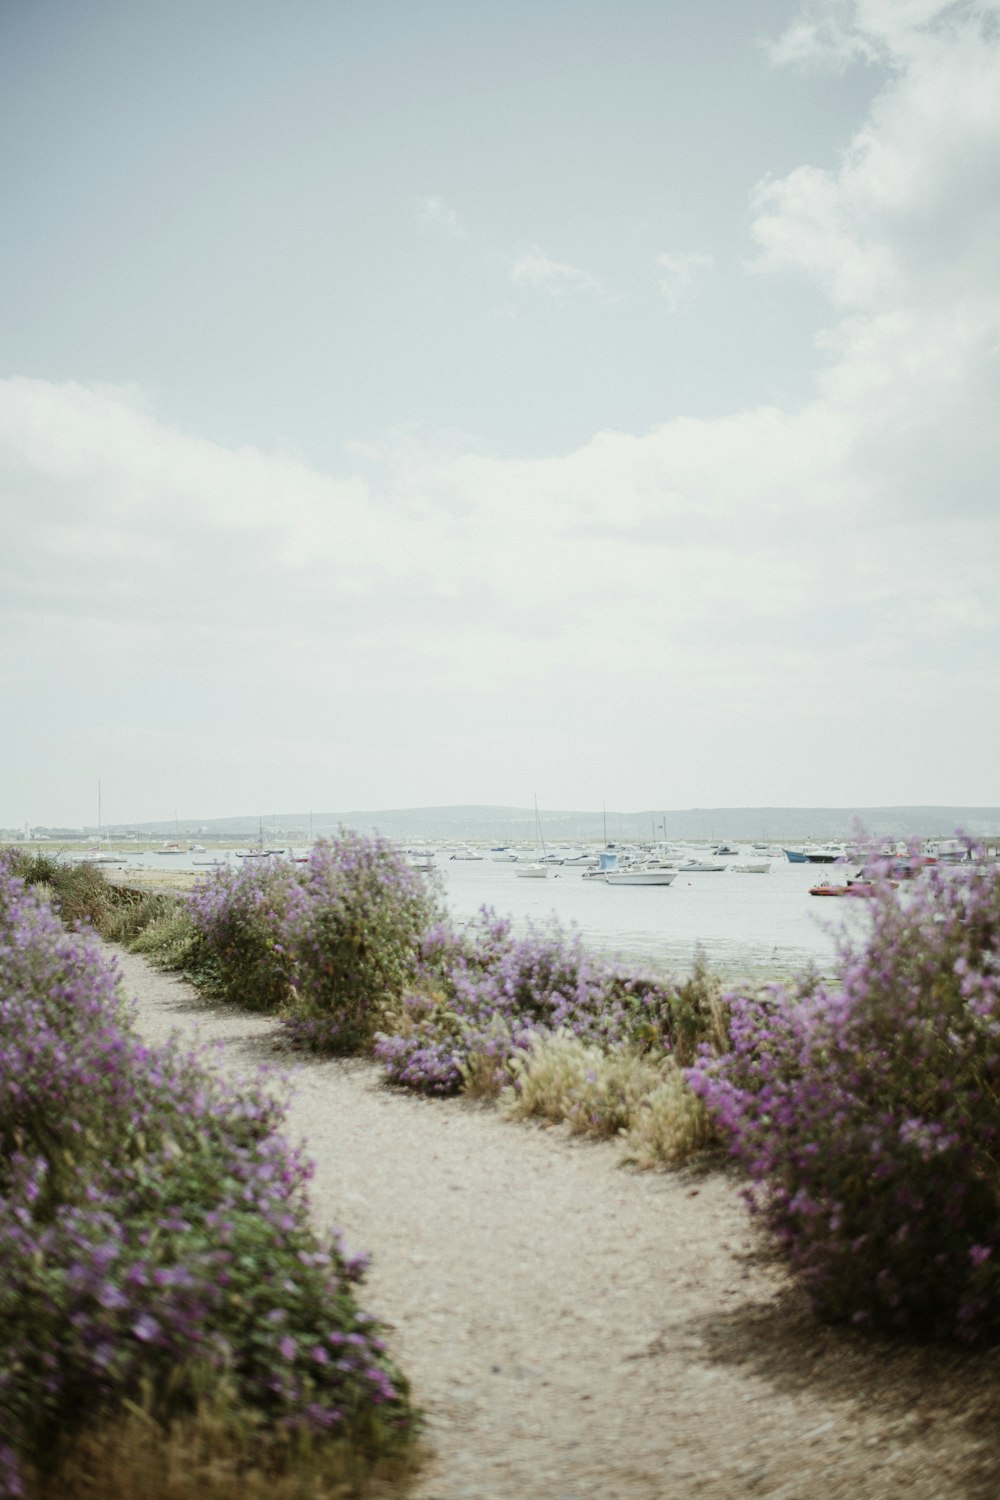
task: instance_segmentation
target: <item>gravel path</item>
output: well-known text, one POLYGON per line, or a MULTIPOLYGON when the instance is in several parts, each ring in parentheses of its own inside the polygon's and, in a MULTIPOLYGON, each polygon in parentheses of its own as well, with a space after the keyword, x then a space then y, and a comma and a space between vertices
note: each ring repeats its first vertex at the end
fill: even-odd
MULTIPOLYGON (((738 1181, 728 1173, 635 1174, 618 1167, 616 1146, 571 1140, 562 1130, 511 1125, 495 1108, 458 1101, 429 1101, 385 1088, 374 1065, 354 1060, 296 1064, 288 1133, 305 1138, 318 1167, 311 1191, 319 1224, 342 1227, 350 1249, 366 1248, 374 1257, 362 1301, 390 1325, 392 1345, 428 1418, 431 1456, 411 1492, 415 1500, 736 1500, 745 1496, 771 1500, 994 1499, 1000 1492, 1000 1357, 882 1345, 817 1325, 778 1274, 753 1263, 738 1181)), ((239 1074, 275 1057, 271 1020, 205 1004, 190 987, 130 954, 118 954, 127 990, 137 1001, 139 1030, 153 1042, 177 1028, 223 1044, 223 1067, 239 1074)))

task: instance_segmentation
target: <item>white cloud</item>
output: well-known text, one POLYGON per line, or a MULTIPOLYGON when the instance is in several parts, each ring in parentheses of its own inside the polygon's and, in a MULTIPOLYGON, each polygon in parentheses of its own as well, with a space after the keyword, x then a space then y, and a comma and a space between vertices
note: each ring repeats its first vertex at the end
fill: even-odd
POLYGON ((660 292, 669 311, 673 314, 692 290, 698 273, 711 267, 713 262, 710 256, 698 253, 661 252, 656 259, 660 292))
POLYGON ((818 66, 840 71, 853 62, 887 62, 896 67, 921 47, 934 26, 945 29, 971 24, 986 24, 1000 12, 997 0, 803 0, 796 16, 779 38, 766 48, 774 63, 805 67, 818 66))
POLYGON ((462 223, 456 210, 448 206, 439 196, 429 195, 418 198, 415 217, 419 229, 424 232, 433 233, 447 239, 466 240, 471 236, 462 223))
MULTIPOLYGON (((317 760, 320 734, 357 767, 390 753, 445 756, 468 717, 478 715, 476 771, 544 753, 566 775, 564 749, 530 733, 542 713, 578 744, 588 732, 629 736, 629 765, 653 781, 669 748, 675 798, 703 785, 714 754, 721 800, 731 766, 742 760, 764 800, 947 800, 991 784, 993 748, 1000 726, 994 666, 1000 638, 994 567, 1000 552, 1000 271, 1000 42, 986 24, 998 7, 860 3, 814 8, 859 56, 876 43, 889 71, 868 116, 834 171, 807 165, 757 190, 754 227, 763 272, 810 276, 830 298, 821 380, 791 408, 762 407, 714 420, 677 419, 645 434, 601 432, 573 453, 541 459, 509 459, 401 438, 357 450, 338 475, 252 448, 228 449, 170 427, 132 392, 23 379, 0 382, 0 495, 4 507, 0 583, 8 645, 0 669, 6 692, 37 700, 40 680, 92 687, 104 663, 113 662, 115 690, 134 702, 139 684, 184 679, 210 721, 217 697, 234 714, 231 684, 258 686, 283 724, 298 720, 317 760), (801 764, 789 754, 788 718, 800 723, 801 764), (958 743, 951 728, 960 709, 977 728, 958 743)), ((508 263, 513 285, 554 295, 605 295, 599 279, 534 247, 508 263)), ((660 268, 677 293, 701 266, 693 257, 665 253, 660 268)), ((427 227, 448 227, 450 211, 432 199, 427 227)))
POLYGON ((910 0, 857 0, 857 4, 813 6, 811 16, 839 24, 846 40, 876 40, 889 67, 886 83, 837 168, 831 171, 805 166, 756 190, 753 232, 761 250, 758 270, 803 273, 823 288, 840 319, 820 336, 830 358, 819 387, 825 403, 842 414, 851 431, 858 484, 890 507, 987 511, 993 507, 1000 449, 993 417, 1000 400, 1000 289, 995 248, 1000 239, 1000 46, 996 26, 998 3, 946 5, 910 0))
POLYGON ((981 17, 970 17, 891 57, 897 67, 834 172, 803 165, 781 180, 762 183, 755 196, 754 234, 761 249, 760 267, 768 271, 798 270, 816 279, 838 307, 886 310, 887 305, 926 304, 984 286, 995 296, 995 248, 1000 226, 1000 50, 986 39, 981 17))
POLYGON ((599 279, 587 271, 572 264, 553 260, 537 244, 514 256, 509 267, 510 282, 517 287, 542 291, 558 299, 570 294, 595 294, 602 297, 607 295, 599 279))

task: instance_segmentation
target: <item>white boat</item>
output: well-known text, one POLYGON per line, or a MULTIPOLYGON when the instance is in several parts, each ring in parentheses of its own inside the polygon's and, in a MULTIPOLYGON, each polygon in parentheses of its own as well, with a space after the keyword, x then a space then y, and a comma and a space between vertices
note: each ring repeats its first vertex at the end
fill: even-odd
POLYGON ((606 872, 603 877, 605 883, 609 885, 622 886, 669 886, 677 876, 677 870, 649 866, 647 867, 627 867, 606 872))
POLYGON ((525 879, 544 879, 548 877, 551 866, 535 863, 537 864, 518 866, 515 870, 515 877, 525 879))
POLYGON ((845 862, 849 856, 845 845, 832 843, 817 847, 806 848, 804 852, 807 863, 826 863, 845 862))
POLYGON ((734 864, 729 867, 734 873, 747 874, 767 874, 770 870, 770 861, 756 861, 752 862, 734 864))
POLYGON ((678 868, 678 873, 700 873, 721 872, 727 868, 723 863, 700 859, 690 859, 681 864, 678 868))

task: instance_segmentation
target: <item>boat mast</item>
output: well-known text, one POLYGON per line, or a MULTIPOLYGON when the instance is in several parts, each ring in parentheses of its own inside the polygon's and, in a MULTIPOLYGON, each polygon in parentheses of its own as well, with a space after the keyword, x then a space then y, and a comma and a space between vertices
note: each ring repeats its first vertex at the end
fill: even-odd
POLYGON ((537 800, 537 792, 534 796, 534 804, 536 831, 536 842, 540 841, 542 850, 542 854, 543 860, 546 856, 546 848, 544 838, 541 829, 537 800))

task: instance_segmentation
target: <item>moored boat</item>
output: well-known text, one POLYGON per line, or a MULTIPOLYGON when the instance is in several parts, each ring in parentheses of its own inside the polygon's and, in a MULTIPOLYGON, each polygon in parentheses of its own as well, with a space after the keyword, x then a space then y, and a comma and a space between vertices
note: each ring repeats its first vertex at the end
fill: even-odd
POLYGON ((650 866, 648 867, 628 867, 608 871, 603 874, 604 883, 617 886, 669 886, 677 876, 677 870, 650 866))
POLYGON ((837 844, 829 844, 819 847, 805 850, 805 858, 808 863, 819 864, 842 862, 847 858, 847 851, 843 845, 837 844))

